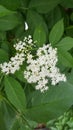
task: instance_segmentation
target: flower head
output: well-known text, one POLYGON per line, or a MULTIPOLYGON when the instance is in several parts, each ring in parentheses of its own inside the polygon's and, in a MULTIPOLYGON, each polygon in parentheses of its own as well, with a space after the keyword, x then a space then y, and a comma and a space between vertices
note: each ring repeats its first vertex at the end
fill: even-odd
POLYGON ((27 60, 27 64, 28 64, 26 68, 26 71, 24 71, 24 76, 30 84, 31 83, 36 83, 35 89, 36 88, 37 90, 41 90, 39 91, 43 92, 48 89, 48 86, 47 85, 49 81, 50 78, 51 80, 51 84, 54 85, 55 85, 61 81, 66 81, 66 78, 64 74, 61 74, 59 69, 56 65, 58 60, 57 54, 57 50, 56 48, 52 48, 51 44, 47 44, 49 45, 43 45, 43 47, 41 47, 38 49, 36 54, 37 58, 35 59, 32 58, 34 57, 32 54, 28 54, 27 60))

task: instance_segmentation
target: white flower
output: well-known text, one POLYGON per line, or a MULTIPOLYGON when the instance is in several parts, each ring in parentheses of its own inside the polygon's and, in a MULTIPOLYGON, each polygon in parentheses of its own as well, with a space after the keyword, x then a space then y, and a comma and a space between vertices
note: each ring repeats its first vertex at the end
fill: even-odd
POLYGON ((6 75, 9 74, 9 67, 6 61, 4 64, 0 64, 0 68, 1 68, 3 73, 6 73, 6 75))
POLYGON ((7 62, 4 62, 4 63, 0 65, 1 71, 7 75, 10 73, 13 74, 17 71, 15 70, 19 70, 21 65, 22 65, 25 59, 24 57, 24 53, 19 53, 21 54, 17 53, 13 58, 12 56, 10 60, 7 64, 7 62))
MULTIPOLYGON (((24 52, 26 54, 27 50, 29 52, 28 48, 34 45, 34 43, 30 34, 27 38, 26 36, 23 41, 20 41, 14 45, 14 49, 15 48, 17 52, 15 56, 10 58, 10 60, 7 64, 7 62, 5 62, 2 64, 0 64, 1 71, 6 74, 12 73, 13 75, 17 69, 18 70, 19 70, 21 65, 22 65, 25 60, 26 55, 24 55, 24 52)), ((30 62, 32 57, 28 56, 28 57, 30 60, 30 62)))
POLYGON ((44 45, 38 49, 36 53, 35 57, 34 59, 34 55, 31 54, 31 50, 34 45, 35 41, 34 43, 30 34, 27 38, 26 36, 23 41, 20 41, 14 45, 14 47, 16 50, 16 55, 13 57, 11 57, 9 63, 5 62, 2 64, 0 64, 0 67, 1 71, 7 75, 11 73, 12 74, 13 74, 18 70, 19 70, 21 66, 25 60, 25 58, 27 63, 26 70, 24 72, 24 77, 27 81, 29 83, 34 83, 35 85, 36 90, 41 90, 39 91, 43 92, 49 89, 48 84, 49 80, 51 80, 51 84, 54 85, 55 85, 61 81, 66 81, 66 77, 65 74, 61 74, 59 68, 56 66, 58 61, 57 50, 56 48, 52 48, 51 44, 45 45, 44 45))
POLYGON ((28 50, 28 48, 32 48, 30 47, 34 46, 34 43, 30 34, 29 36, 24 38, 23 41, 20 41, 14 45, 14 48, 17 50, 15 51, 24 52, 26 53, 28 50))
POLYGON ((33 56, 29 53, 28 52, 27 59, 28 59, 27 63, 31 63, 33 56))
POLYGON ((56 67, 57 62, 58 60, 57 53, 57 49, 52 48, 51 44, 47 44, 49 45, 43 45, 43 47, 41 47, 37 50, 36 57, 37 57, 34 61, 33 57, 34 57, 33 55, 29 53, 27 57, 27 64, 28 64, 26 68, 26 71, 24 71, 24 78, 26 78, 29 83, 36 83, 35 89, 36 87, 36 89, 41 91, 42 92, 43 92, 48 89, 48 86, 47 85, 50 78, 51 80, 51 84, 54 85, 55 85, 61 81, 66 81, 66 77, 65 75, 60 73, 59 68, 56 67))
POLYGON ((48 86, 45 85, 49 82, 48 81, 47 79, 41 79, 43 80, 39 80, 38 85, 36 85, 36 90, 39 90, 39 88, 41 92, 45 92, 43 91, 48 90, 48 86))

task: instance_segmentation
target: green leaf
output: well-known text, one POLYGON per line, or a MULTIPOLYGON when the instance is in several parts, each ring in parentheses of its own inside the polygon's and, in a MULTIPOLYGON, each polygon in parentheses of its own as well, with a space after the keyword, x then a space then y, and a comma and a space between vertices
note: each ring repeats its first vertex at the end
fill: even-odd
POLYGON ((62 50, 67 51, 71 49, 72 47, 73 49, 73 38, 69 37, 66 37, 62 39, 56 46, 57 47, 60 49, 64 49, 62 50))
POLYGON ((6 32, 2 31, 2 33, 0 30, 0 41, 2 41, 6 40, 6 32))
POLYGON ((38 26, 38 28, 37 26, 34 32, 33 37, 34 41, 36 41, 36 44, 39 46, 41 46, 46 43, 46 35, 45 31, 42 26, 38 26))
POLYGON ((30 118, 28 119, 30 119, 40 122, 47 122, 49 120, 54 119, 61 115, 66 111, 67 111, 72 104, 73 104, 73 85, 67 82, 68 83, 62 83, 58 86, 52 87, 52 85, 48 91, 44 93, 36 92, 33 93, 31 99, 32 106, 27 109, 27 113, 26 116, 30 118))
POLYGON ((73 8, 73 0, 63 0, 61 5, 66 8, 73 8))
POLYGON ((62 20, 62 14, 61 10, 59 6, 55 7, 50 13, 49 11, 48 17, 46 17, 47 22, 49 29, 51 29, 55 23, 56 24, 61 18, 62 20))
POLYGON ((14 74, 16 78, 22 82, 25 82, 23 70, 21 68, 20 70, 15 72, 15 74, 14 74))
POLYGON ((8 54, 10 48, 9 47, 9 43, 7 41, 3 41, 1 45, 1 49, 5 50, 8 54))
POLYGON ((16 115, 16 117, 13 122, 13 123, 10 128, 9 130, 33 130, 28 127, 30 126, 27 126, 25 122, 24 123, 24 119, 23 121, 21 117, 17 117, 16 115))
POLYGON ((13 11, 11 11, 0 5, 0 17, 1 17, 12 14, 12 13, 16 13, 13 11))
POLYGON ((18 39, 22 37, 24 33, 24 24, 21 24, 18 28, 18 25, 14 30, 15 37, 18 39))
POLYGON ((7 16, 1 17, 0 22, 0 31, 5 31, 10 30, 16 27, 17 26, 22 24, 22 18, 17 14, 11 14, 13 15, 9 15, 7 16))
POLYGON ((29 10, 28 6, 29 0, 20 0, 20 5, 19 9, 25 14, 27 10, 29 10))
POLYGON ((14 122, 12 123, 9 130, 19 130, 20 126, 19 123, 18 118, 16 118, 12 121, 14 122))
MULTIPOLYGON (((7 130, 6 124, 4 118, 5 114, 3 113, 6 113, 3 106, 4 102, 2 101, 0 101, 0 129, 3 130, 7 130), (4 110, 4 111, 3 112, 3 110, 4 110)), ((8 118, 7 117, 7 119, 8 119, 8 118)))
POLYGON ((48 33, 48 29, 46 24, 42 16, 36 12, 34 11, 30 11, 32 10, 28 11, 27 15, 27 19, 26 20, 29 26, 29 30, 31 30, 31 32, 35 32, 34 31, 38 26, 42 26, 42 27, 45 31, 47 35, 48 33))
POLYGON ((0 104, 0 129, 3 130, 10 130, 10 128, 12 124, 15 117, 15 113, 11 108, 5 101, 1 101, 0 104))
POLYGON ((58 56, 59 62, 63 64, 64 66, 68 67, 72 67, 73 69, 73 58, 70 53, 63 50, 64 49, 59 49, 58 47, 58 56))
POLYGON ((11 10, 17 10, 18 7, 20 7, 20 2, 21 0, 20 1, 18 0, 14 1, 16 0, 0 0, 0 5, 2 5, 11 10))
POLYGON ((55 45, 61 38, 64 32, 64 28, 63 19, 62 19, 56 23, 53 27, 49 35, 49 40, 52 45, 55 45))
POLYGON ((2 49, 0 49, 0 63, 2 63, 9 60, 9 57, 7 52, 2 49))
POLYGON ((73 37, 73 26, 71 25, 67 27, 66 31, 66 35, 72 37, 73 37))
POLYGON ((53 8, 54 10, 54 6, 55 7, 62 1, 60 0, 31 0, 30 5, 29 3, 29 8, 33 8, 37 10, 38 12, 43 13, 47 13, 51 11, 53 8))
POLYGON ((69 81, 72 85, 73 83, 73 70, 72 68, 71 73, 69 73, 68 78, 68 83, 69 81))
POLYGON ((21 123, 20 130, 33 130, 31 128, 26 125, 21 123))
POLYGON ((0 94, 0 102, 3 101, 4 97, 0 94))
POLYGON ((26 101, 25 94, 23 90, 21 85, 20 85, 18 81, 17 82, 14 78, 7 76, 9 77, 5 77, 4 84, 5 82, 5 91, 7 96, 9 100, 18 110, 18 111, 23 112, 25 112, 26 105, 26 101))

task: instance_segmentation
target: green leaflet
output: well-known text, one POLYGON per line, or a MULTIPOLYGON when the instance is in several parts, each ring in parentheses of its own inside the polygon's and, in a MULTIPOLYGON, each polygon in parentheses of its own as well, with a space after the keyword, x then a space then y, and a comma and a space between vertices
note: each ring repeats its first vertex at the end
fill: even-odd
POLYGON ((43 30, 45 30, 46 34, 48 34, 48 29, 44 19, 43 19, 42 15, 38 14, 37 12, 33 10, 29 10, 27 14, 27 18, 26 21, 27 21, 30 32, 34 32, 34 31, 37 27, 42 26, 43 30))
POLYGON ((9 57, 7 52, 2 49, 0 49, 0 63, 2 63, 9 60, 9 57))
POLYGON ((72 55, 68 52, 64 51, 64 49, 58 48, 58 56, 59 62, 63 64, 65 67, 69 67, 73 68, 73 59, 72 55))
POLYGON ((34 92, 31 97, 31 102, 32 106, 27 109, 27 113, 26 116, 30 118, 28 119, 36 120, 34 121, 41 122, 47 122, 48 120, 56 118, 62 114, 67 110, 69 109, 69 108, 73 103, 73 85, 67 82, 68 83, 62 83, 58 86, 51 87, 49 90, 49 91, 46 92, 42 94, 43 93, 38 92, 34 92))
POLYGON ((62 6, 64 6, 66 8, 73 8, 73 0, 63 0, 62 2, 62 6))
POLYGON ((32 8, 37 10, 38 12, 43 13, 48 13, 49 12, 61 2, 61 0, 31 0, 30 5, 29 3, 29 8, 32 8))
POLYGON ((16 0, 0 0, 0 5, 2 5, 7 8, 11 10, 16 10, 20 5, 20 1, 18 0, 14 1, 16 0))
POLYGON ((1 46, 1 50, 2 48, 5 52, 9 53, 9 48, 10 50, 9 45, 9 44, 6 40, 6 42, 2 42, 1 46))
POLYGON ((59 6, 56 6, 51 12, 50 10, 48 17, 46 18, 48 25, 48 26, 50 30, 53 26, 54 25, 58 22, 56 21, 60 21, 58 20, 62 19, 62 14, 61 10, 59 6))
POLYGON ((36 43, 38 47, 43 46, 44 43, 45 45, 46 41, 46 33, 43 27, 42 26, 38 26, 38 28, 37 26, 34 32, 33 37, 33 38, 36 43))
POLYGON ((17 26, 22 24, 22 22, 23 22, 21 17, 19 16, 21 15, 16 14, 13 14, 9 15, 1 17, 0 22, 0 31, 5 31, 10 30, 16 27, 17 26))
POLYGON ((2 41, 6 39, 6 32, 1 32, 0 30, 0 41, 2 41))
POLYGON ((64 28, 63 19, 62 19, 58 21, 53 27, 49 35, 49 40, 52 45, 55 45, 61 38, 64 32, 64 28))
POLYGON ((21 82, 25 82, 24 75, 24 74, 23 70, 19 69, 21 70, 15 72, 15 74, 14 74, 16 78, 20 80, 21 82))
POLYGON ((9 130, 19 130, 20 127, 19 122, 17 118, 14 118, 14 119, 11 125, 9 130))
POLYGON ((67 51, 71 49, 72 47, 73 49, 73 38, 69 37, 66 37, 62 39, 56 46, 57 47, 60 49, 64 49, 62 50, 67 51))
POLYGON ((14 13, 15 13, 15 12, 7 9, 1 5, 0 6, 0 17, 6 16, 11 14, 14 13))
POLYGON ((16 107, 19 112, 21 112, 25 113, 26 105, 26 99, 25 94, 22 88, 22 87, 19 82, 14 79, 14 78, 7 76, 6 76, 4 81, 5 87, 5 91, 8 98, 11 103, 16 107))
POLYGON ((13 122, 15 117, 15 113, 7 103, 3 100, 3 101, 0 102, 0 129, 3 130, 10 130, 10 128, 13 122))

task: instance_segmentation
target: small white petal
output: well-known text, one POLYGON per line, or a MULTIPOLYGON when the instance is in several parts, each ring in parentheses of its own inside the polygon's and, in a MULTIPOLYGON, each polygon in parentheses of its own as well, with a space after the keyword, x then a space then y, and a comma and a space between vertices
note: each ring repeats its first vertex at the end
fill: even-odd
POLYGON ((25 30, 28 30, 28 25, 26 21, 25 24, 25 30))

